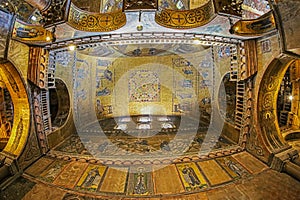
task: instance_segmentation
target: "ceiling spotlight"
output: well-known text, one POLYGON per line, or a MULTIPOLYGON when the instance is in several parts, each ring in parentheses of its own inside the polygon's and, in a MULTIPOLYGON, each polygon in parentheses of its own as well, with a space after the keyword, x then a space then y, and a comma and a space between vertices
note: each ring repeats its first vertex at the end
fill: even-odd
POLYGON ((74 51, 76 47, 75 45, 69 45, 68 47, 70 51, 74 51))
POLYGON ((293 100, 293 96, 291 95, 287 98, 291 101, 293 100))

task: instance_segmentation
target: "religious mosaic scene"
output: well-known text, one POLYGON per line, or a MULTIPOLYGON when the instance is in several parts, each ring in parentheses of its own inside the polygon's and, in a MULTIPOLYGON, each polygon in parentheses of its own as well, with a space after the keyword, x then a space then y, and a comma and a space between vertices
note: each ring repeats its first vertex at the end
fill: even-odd
POLYGON ((0 0, 0 199, 7 200, 171 200, 202 200, 237 199, 254 200, 267 199, 298 200, 300 195, 300 49, 299 22, 300 0, 292 0, 115 0, 0 0))

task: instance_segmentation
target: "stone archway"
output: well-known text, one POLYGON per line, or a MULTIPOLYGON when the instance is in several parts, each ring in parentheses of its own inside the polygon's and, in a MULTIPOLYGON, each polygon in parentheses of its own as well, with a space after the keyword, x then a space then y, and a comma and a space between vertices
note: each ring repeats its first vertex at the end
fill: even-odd
POLYGON ((286 144, 280 133, 277 117, 277 100, 278 92, 280 88, 281 81, 283 78, 287 68, 292 59, 288 57, 278 58, 273 60, 268 67, 265 72, 262 78, 259 89, 258 93, 257 106, 257 119, 259 123, 257 125, 261 132, 262 137, 266 146, 270 153, 276 152, 286 148, 286 144))
POLYGON ((300 168, 297 165, 299 161, 298 156, 298 152, 285 142, 285 141, 281 134, 277 118, 277 103, 278 91, 279 91, 281 82, 288 67, 293 62, 293 58, 286 56, 282 56, 274 59, 268 66, 260 79, 257 97, 257 103, 254 109, 254 120, 252 130, 249 135, 248 145, 255 145, 260 147, 262 152, 259 156, 252 152, 255 155, 268 164, 272 168, 279 171, 284 171, 299 180, 300 174, 296 171, 300 168))
POLYGON ((1 156, 8 157, 11 159, 15 159, 20 156, 26 144, 29 132, 30 122, 30 105, 28 99, 28 94, 24 82, 22 78, 14 66, 11 63, 7 62, 0 65, 0 73, 3 81, 11 97, 14 106, 13 119, 13 125, 11 129, 11 134, 7 143, 7 144, 1 153, 1 156))

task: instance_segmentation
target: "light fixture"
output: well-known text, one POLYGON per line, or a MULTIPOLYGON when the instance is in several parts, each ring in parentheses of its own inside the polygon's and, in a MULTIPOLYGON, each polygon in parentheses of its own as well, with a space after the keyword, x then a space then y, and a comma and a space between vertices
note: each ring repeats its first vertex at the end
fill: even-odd
POLYGON ((74 45, 69 45, 68 47, 70 51, 74 51, 76 48, 76 46, 74 45))
POLYGON ((47 40, 49 42, 51 39, 48 35, 46 38, 46 42, 47 40))
POLYGON ((293 100, 293 96, 291 95, 287 98, 291 101, 293 100))
POLYGON ((139 21, 137 27, 136 27, 138 31, 142 31, 143 29, 143 25, 141 21, 142 13, 141 9, 139 12, 139 21))
POLYGON ((36 16, 31 16, 31 20, 36 21, 37 20, 36 16))

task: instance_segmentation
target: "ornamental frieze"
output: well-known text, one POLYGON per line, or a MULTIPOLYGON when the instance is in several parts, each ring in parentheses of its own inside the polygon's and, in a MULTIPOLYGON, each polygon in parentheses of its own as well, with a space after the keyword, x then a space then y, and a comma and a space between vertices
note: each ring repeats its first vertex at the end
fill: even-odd
POLYGON ((162 26, 170 28, 178 29, 182 29, 195 28, 206 24, 210 22, 216 15, 213 3, 213 1, 208 1, 207 3, 200 7, 194 9, 188 10, 174 10, 164 9, 156 13, 155 18, 156 23, 157 23, 162 26))
POLYGON ((269 79, 269 82, 265 84, 266 91, 272 91, 277 87, 279 83, 278 78, 276 75, 271 75, 269 79))
POLYGON ((45 25, 43 26, 47 27, 51 26, 55 24, 59 24, 65 22, 67 10, 71 0, 51 0, 51 2, 50 4, 45 10, 41 11, 45 25))
POLYGON ((74 28, 78 30, 84 31, 95 32, 106 32, 116 30, 120 28, 126 24, 126 14, 121 11, 109 13, 94 13, 85 11, 78 8, 73 4, 71 2, 67 23, 74 28))

